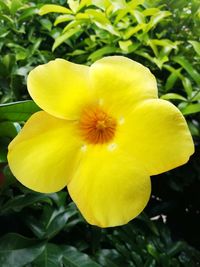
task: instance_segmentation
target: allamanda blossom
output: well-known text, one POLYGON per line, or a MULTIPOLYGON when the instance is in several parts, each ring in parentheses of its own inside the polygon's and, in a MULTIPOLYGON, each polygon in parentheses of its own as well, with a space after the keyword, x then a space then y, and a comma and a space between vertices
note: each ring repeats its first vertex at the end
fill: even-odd
POLYGON ((10 143, 8 157, 10 167, 13 173, 22 184, 35 191, 47 193, 56 192, 67 186, 71 197, 87 221, 91 224, 103 227, 122 225, 134 218, 143 210, 148 201, 151 189, 150 176, 164 172, 186 163, 194 150, 193 141, 184 118, 178 109, 172 104, 164 100, 158 99, 156 82, 155 78, 147 68, 136 62, 121 56, 112 56, 103 58, 94 63, 90 67, 72 63, 62 59, 58 59, 37 67, 31 71, 28 77, 28 89, 32 98, 43 110, 32 115, 16 138, 10 143))

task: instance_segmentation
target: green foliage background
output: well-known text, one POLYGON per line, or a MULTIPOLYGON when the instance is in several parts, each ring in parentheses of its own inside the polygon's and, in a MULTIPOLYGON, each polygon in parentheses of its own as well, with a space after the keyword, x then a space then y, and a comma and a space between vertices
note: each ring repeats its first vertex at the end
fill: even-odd
POLYGON ((0 0, 0 166, 0 267, 7 267, 95 267, 99 266, 114 267, 154 267, 196 267, 200 265, 199 241, 200 173, 200 115, 200 9, 198 0, 155 1, 151 0, 116 1, 96 0, 92 1, 86 0, 79 1, 49 0, 38 1, 24 0, 0 0), (188 164, 169 172, 152 178, 152 197, 144 213, 127 225, 122 227, 102 230, 88 225, 81 216, 65 191, 50 195, 34 193, 18 183, 9 170, 6 157, 8 144, 20 130, 24 123, 38 108, 29 98, 26 87, 26 78, 29 71, 34 67, 57 57, 61 57, 77 63, 90 64, 101 57, 113 54, 123 55, 147 65, 157 78, 160 97, 172 102, 180 109, 187 120, 196 145, 196 151, 188 164), (49 6, 48 4, 63 6, 49 6))

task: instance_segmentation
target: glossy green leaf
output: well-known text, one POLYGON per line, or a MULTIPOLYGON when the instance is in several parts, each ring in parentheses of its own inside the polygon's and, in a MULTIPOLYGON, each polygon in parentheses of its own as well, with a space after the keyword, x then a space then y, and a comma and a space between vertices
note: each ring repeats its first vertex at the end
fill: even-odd
POLYGON ((0 11, 2 8, 3 11, 9 14, 10 13, 10 9, 8 4, 9 3, 5 2, 5 0, 0 0, 0 11))
POLYGON ((10 8, 11 14, 15 14, 16 11, 21 7, 22 7, 22 1, 18 0, 11 0, 11 3, 10 8))
POLYGON ((123 37, 124 39, 128 39, 139 31, 145 28, 146 26, 147 25, 143 23, 141 24, 136 25, 138 26, 133 27, 129 27, 125 33, 123 37))
POLYGON ((68 220, 71 215, 71 214, 66 211, 63 211, 56 215, 57 216, 53 218, 48 225, 48 229, 47 227, 46 232, 44 236, 44 237, 49 239, 56 235, 66 224, 68 220))
POLYGON ((104 13, 99 10, 89 9, 88 9, 84 12, 87 14, 88 14, 92 22, 96 24, 99 28, 102 28, 114 35, 118 36, 120 35, 116 29, 113 26, 109 20, 104 13))
POLYGON ((11 121, 13 122, 26 121, 31 115, 40 110, 40 109, 33 101, 29 100, 27 101, 15 102, 8 104, 4 104, 0 105, 0 121, 11 121))
POLYGON ((151 39, 151 42, 157 46, 162 46, 166 48, 174 49, 178 48, 177 47, 178 42, 173 42, 168 39, 159 39, 161 40, 157 39, 151 39))
POLYGON ((78 28, 78 26, 75 28, 73 28, 61 35, 57 37, 53 45, 52 50, 53 51, 59 46, 63 43, 68 39, 74 35, 82 32, 82 30, 80 26, 78 28))
POLYGON ((39 13, 41 15, 45 15, 45 14, 54 12, 55 13, 62 13, 71 14, 72 12, 71 10, 62 6, 51 4, 46 4, 48 5, 44 5, 40 8, 39 13))
POLYGON ((30 239, 24 237, 18 234, 11 233, 6 235, 0 239, 0 266, 3 267, 21 267, 29 263, 30 263, 38 257, 44 250, 44 245, 41 243, 38 244, 34 241, 30 239))
POLYGON ((63 254, 63 262, 65 267, 100 267, 100 265, 96 263, 96 262, 89 258, 89 256, 83 253, 78 251, 75 247, 69 246, 63 246, 61 247, 63 254))
POLYGON ((144 13, 142 14, 146 16, 150 16, 154 15, 160 11, 160 9, 155 7, 151 8, 149 8, 145 9, 142 13, 144 13))
POLYGON ((10 23, 12 29, 14 26, 14 20, 9 16, 3 13, 4 14, 0 14, 1 19, 2 19, 8 23, 8 26, 10 23))
POLYGON ((134 16, 138 24, 146 24, 146 19, 144 15, 141 11, 136 9, 137 10, 130 11, 130 12, 133 16, 133 18, 134 16))
POLYGON ((107 46, 105 47, 104 47, 100 49, 99 49, 91 54, 89 57, 89 59, 93 62, 97 60, 106 55, 112 54, 116 52, 117 51, 116 47, 111 46, 107 46))
POLYGON ((186 58, 179 56, 177 56, 173 58, 173 60, 182 66, 194 80, 197 84, 200 84, 200 75, 197 71, 192 65, 186 58))
POLYGON ((46 30, 51 31, 52 25, 51 21, 47 19, 40 19, 40 22, 44 29, 48 29, 46 30))
POLYGON ((199 56, 200 56, 200 42, 196 41, 189 41, 187 42, 191 43, 194 49, 199 56))
POLYGON ((181 113, 182 111, 183 115, 188 115, 200 112, 200 103, 196 103, 198 104, 190 104, 185 107, 181 108, 181 113))
POLYGON ((68 0, 68 4, 71 10, 75 13, 78 11, 79 5, 79 1, 72 0, 68 0))
POLYGON ((195 121, 188 121, 188 126, 193 137, 194 136, 198 136, 199 138, 200 134, 200 130, 199 123, 195 121))
MULTIPOLYGON (((78 5, 78 10, 76 11, 79 11, 85 7, 92 5, 90 4, 93 3, 91 0, 80 0, 79 7, 78 5)), ((107 2, 105 0, 103 1, 107 2)))
POLYGON ((60 247, 54 244, 47 244, 45 247, 44 251, 42 253, 34 262, 34 266, 39 267, 59 267, 63 266, 62 263, 62 251, 60 247))
POLYGON ((176 82, 180 77, 180 75, 182 68, 179 68, 179 69, 172 71, 172 73, 168 76, 165 86, 165 90, 168 91, 172 89, 173 89, 174 86, 176 82))
POLYGON ((48 205, 43 208, 43 212, 41 216, 41 220, 28 220, 27 223, 30 228, 40 240, 44 238, 49 239, 56 235, 57 233, 61 231, 66 224, 68 220, 74 213, 72 210, 66 210, 63 205, 59 206, 57 209, 54 207, 48 205))
POLYGON ((90 18, 89 14, 80 12, 76 14, 75 17, 77 20, 89 20, 90 18))
POLYGON ((21 128, 19 124, 17 123, 15 123, 7 121, 5 122, 0 122, 0 137, 6 137, 13 138, 17 135, 21 128))
POLYGON ((43 252, 34 262, 34 264, 38 267, 62 267, 60 266, 69 267, 100 267, 100 265, 93 260, 86 254, 83 253, 79 251, 75 247, 69 246, 59 246, 54 244, 48 243, 50 244, 47 244, 43 252))
POLYGON ((65 26, 63 30, 63 35, 66 31, 67 32, 69 33, 72 28, 72 30, 78 28, 79 29, 82 25, 82 21, 76 20, 74 20, 70 22, 66 25, 68 26, 65 26))
MULTIPOLYGON (((4 149, 3 151, 1 147, 0 154, 0 164, 6 164, 7 162, 6 152, 4 152, 4 149)), ((0 143, 1 145, 1 141, 0 143)), ((0 174, 0 176, 1 176, 1 175, 0 174)))
POLYGON ((154 27, 162 20, 167 17, 171 16, 171 12, 167 11, 159 11, 159 12, 154 14, 151 18, 146 29, 147 33, 152 27, 154 27))
POLYGON ((131 45, 133 44, 131 40, 127 40, 125 41, 119 41, 119 45, 121 49, 125 52, 128 52, 131 45))
POLYGON ((198 90, 194 90, 191 95, 190 102, 191 100, 194 101, 199 101, 200 99, 200 87, 198 90))
POLYGON ((4 204, 1 208, 1 213, 5 213, 7 212, 14 211, 18 212, 22 210, 24 208, 38 202, 47 198, 47 195, 43 194, 35 193, 30 194, 32 193, 28 194, 19 195, 11 199, 4 204))
POLYGON ((61 23, 73 20, 74 18, 74 16, 70 14, 65 14, 67 15, 61 15, 57 17, 54 23, 55 27, 56 26, 61 23))
POLYGON ((143 4, 144 2, 144 0, 132 0, 128 2, 128 4, 129 8, 134 9, 139 5, 143 4))
POLYGON ((182 75, 181 79, 183 86, 188 96, 191 96, 192 94, 193 89, 192 84, 190 80, 191 79, 186 78, 188 77, 183 77, 182 75))
POLYGON ((165 94, 161 96, 161 99, 170 100, 179 100, 186 101, 188 100, 184 97, 178 94, 174 93, 167 93, 169 94, 165 94))
POLYGON ((16 61, 15 56, 14 54, 6 54, 5 56, 4 54, 2 61, 4 65, 8 72, 12 72, 13 66, 14 66, 16 61))
POLYGON ((37 7, 29 7, 27 8, 23 11, 21 13, 19 17, 19 21, 23 21, 32 16, 36 15, 38 12, 39 11, 37 7))

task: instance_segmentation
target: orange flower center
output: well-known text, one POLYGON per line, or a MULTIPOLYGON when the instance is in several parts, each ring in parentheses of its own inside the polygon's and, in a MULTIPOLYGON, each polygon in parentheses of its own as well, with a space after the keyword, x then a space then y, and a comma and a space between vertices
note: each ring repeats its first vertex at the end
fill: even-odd
POLYGON ((94 144, 103 144, 111 141, 113 138, 115 134, 116 128, 116 122, 114 118, 113 118, 104 111, 99 107, 91 107, 85 109, 82 114, 81 117, 79 124, 81 132, 81 134, 83 138, 87 143, 94 144))

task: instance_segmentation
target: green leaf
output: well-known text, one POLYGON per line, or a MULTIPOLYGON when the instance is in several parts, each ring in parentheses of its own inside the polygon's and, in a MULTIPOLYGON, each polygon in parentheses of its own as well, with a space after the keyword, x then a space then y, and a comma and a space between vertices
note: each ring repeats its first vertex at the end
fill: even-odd
POLYGON ((66 224, 68 220, 74 213, 74 211, 70 210, 66 210, 63 205, 56 209, 55 207, 48 205, 43 208, 43 212, 40 220, 29 219, 27 220, 27 224, 38 238, 41 239, 49 239, 56 235, 59 231, 63 229, 63 228, 66 224))
POLYGON ((74 18, 74 16, 70 14, 65 14, 67 15, 61 15, 57 17, 54 23, 54 26, 56 26, 61 23, 69 21, 72 21, 74 18))
POLYGON ((63 266, 62 263, 62 251, 60 247, 54 244, 50 244, 50 243, 46 245, 44 250, 42 254, 34 261, 34 266, 41 267, 59 267, 63 266))
POLYGON ((61 246, 61 247, 63 254, 63 262, 65 267, 100 267, 100 265, 96 263, 96 262, 91 259, 90 259, 88 255, 78 251, 75 247, 69 246, 61 246))
POLYGON ((167 91, 171 90, 178 79, 179 77, 180 79, 180 73, 182 69, 183 68, 179 68, 179 69, 172 71, 172 73, 168 76, 165 86, 165 90, 167 91))
POLYGON ((4 136, 5 137, 10 137, 12 139, 17 135, 21 128, 19 124, 18 123, 8 122, 0 122, 0 137, 4 136))
POLYGON ((186 78, 188 77, 183 77, 182 75, 181 79, 182 83, 186 93, 187 93, 188 96, 191 96, 193 91, 192 85, 190 79, 186 78))
POLYGON ((142 14, 146 16, 150 16, 154 15, 160 11, 160 9, 156 8, 149 8, 145 9, 142 13, 144 13, 142 14))
POLYGON ((3 58, 3 60, 2 61, 8 72, 12 72, 12 70, 16 60, 15 57, 15 55, 11 54, 6 54, 3 58))
POLYGON ((155 259, 149 258, 148 258, 144 265, 144 267, 156 267, 157 264, 156 263, 155 259))
POLYGON ((1 9, 8 14, 10 13, 10 9, 8 4, 9 3, 5 2, 5 0, 0 0, 0 11, 1 9))
POLYGON ((200 88, 197 90, 193 90, 190 100, 191 102, 191 100, 194 101, 199 101, 200 99, 200 88))
POLYGON ((10 8, 11 14, 15 14, 17 10, 19 10, 20 7, 22 7, 22 2, 19 0, 12 0, 11 3, 10 8))
POLYGON ((172 246, 168 249, 167 254, 172 257, 173 256, 177 255, 176 254, 181 252, 182 251, 183 251, 185 244, 184 242, 179 241, 175 243, 174 242, 173 246, 172 246))
POLYGON ((40 22, 44 29, 48 29, 46 30, 51 31, 52 25, 51 21, 48 19, 40 19, 40 22))
POLYGON ((47 195, 45 194, 33 193, 35 194, 31 193, 29 194, 25 194, 17 196, 12 199, 11 199, 7 202, 1 207, 1 213, 3 213, 13 211, 19 212, 20 211, 24 208, 33 204, 39 201, 43 200, 47 198, 47 195))
POLYGON ((109 32, 114 35, 119 36, 120 36, 119 32, 115 29, 109 20, 106 16, 107 15, 99 10, 89 9, 88 9, 84 12, 87 14, 88 14, 92 22, 95 23, 101 30, 101 28, 109 32))
POLYGON ((26 101, 16 102, 5 104, 0 105, 0 121, 10 121, 15 122, 26 121, 31 115, 40 110, 40 109, 33 101, 29 100, 26 101))
POLYGON ((82 13, 80 12, 76 14, 75 17, 77 20, 89 20, 90 18, 89 14, 85 13, 82 13))
MULTIPOLYGON (((3 151, 1 147, 0 154, 0 163, 6 163, 7 161, 6 153, 7 154, 4 150, 3 151)), ((1 145, 1 141, 0 143, 1 145)))
POLYGON ((178 42, 173 42, 168 39, 159 39, 161 40, 157 39, 151 39, 150 41, 157 46, 164 46, 165 48, 176 49, 177 47, 178 42))
POLYGON ((79 1, 73 0, 68 0, 68 4, 71 10, 75 13, 78 11, 79 5, 79 1))
POLYGON ((173 60, 182 66, 194 80, 197 84, 200 84, 200 75, 193 67, 188 61, 187 59, 181 56, 177 56, 173 58, 173 60))
MULTIPOLYGON (((8 121, 3 121, 5 122, 0 122, 0 163, 5 162, 7 162, 8 144, 9 146, 10 141, 17 135, 21 128, 19 124, 17 123, 10 122, 8 121)), ((1 206, 1 210, 2 212, 2 208, 1 206)))
POLYGON ((193 137, 194 136, 198 136, 199 138, 200 134, 200 130, 199 123, 195 121, 188 121, 187 124, 188 122, 188 126, 193 137))
POLYGON ((53 51, 64 42, 71 37, 76 34, 82 32, 82 30, 80 26, 75 27, 77 28, 73 28, 61 35, 57 37, 53 45, 52 50, 53 51))
POLYGON ((71 215, 71 214, 66 211, 64 211, 60 213, 54 218, 53 219, 48 225, 48 229, 47 227, 44 237, 49 239, 56 235, 66 224, 68 220, 71 215))
POLYGON ((68 26, 65 26, 63 30, 63 35, 65 32, 69 32, 72 28, 73 30, 77 28, 78 27, 79 29, 81 25, 82 27, 82 21, 78 20, 75 20, 71 21, 71 22, 66 25, 68 26))
POLYGON ((93 62, 101 58, 105 55, 112 54, 112 53, 116 53, 117 49, 116 47, 110 46, 106 46, 104 47, 99 49, 92 53, 89 57, 89 59, 93 62))
POLYGON ((159 12, 151 17, 150 22, 150 24, 151 22, 153 26, 162 20, 162 19, 172 15, 172 13, 168 11, 159 11, 159 12))
POLYGON ((79 250, 74 247, 70 246, 58 246, 54 244, 48 243, 50 244, 47 244, 43 252, 34 262, 34 266, 41 267, 62 267, 60 266, 67 267, 100 267, 100 265, 91 259, 88 255, 78 251, 79 250))
POLYGON ((148 253, 156 259, 158 260, 159 258, 159 253, 156 249, 156 248, 153 244, 149 243, 147 246, 147 249, 148 253))
POLYGON ((79 3, 79 5, 77 11, 79 11, 83 8, 87 6, 91 5, 91 0, 81 0, 79 3))
POLYGON ((127 52, 129 51, 129 47, 132 45, 132 41, 131 40, 127 40, 125 41, 119 41, 119 45, 122 50, 122 51, 127 52))
POLYGON ((141 24, 136 25, 138 26, 133 27, 129 27, 125 33, 124 33, 123 37, 124 39, 128 39, 139 31, 145 28, 146 26, 147 25, 143 23, 141 24))
POLYGON ((24 237, 18 234, 10 233, 0 239, 0 266, 3 267, 21 267, 29 263, 30 263, 38 257, 44 250, 44 244, 40 243, 38 244, 34 241, 30 239, 24 237))
POLYGON ((156 26, 160 21, 167 17, 172 15, 171 12, 167 11, 159 11, 159 12, 153 15, 150 20, 147 26, 146 31, 147 32, 152 28, 156 26))
POLYGON ((161 99, 170 100, 179 100, 186 101, 188 100, 184 97, 178 94, 174 93, 167 93, 169 94, 165 94, 161 96, 161 99))
POLYGON ((180 109, 183 115, 188 115, 200 112, 200 103, 196 103, 198 104, 190 104, 185 107, 181 108, 180 109))
POLYGON ((39 11, 37 7, 30 7, 28 8, 27 8, 23 11, 21 13, 19 17, 19 21, 23 21, 32 16, 33 16, 39 12, 37 11, 39 11))
POLYGON ((113 267, 119 267, 124 266, 124 262, 123 258, 120 257, 119 252, 114 249, 101 249, 98 254, 98 261, 100 262, 101 266, 103 266, 108 267, 106 266, 113 267))
POLYGON ((0 18, 7 22, 9 26, 9 24, 11 24, 10 27, 11 28, 15 27, 14 26, 14 21, 10 16, 3 14, 0 13, 0 18))
POLYGON ((133 10, 134 9, 139 5, 140 5, 144 3, 144 0, 130 0, 132 1, 128 2, 129 9, 130 8, 133 10))
POLYGON ((141 12, 138 10, 131 11, 130 9, 130 12, 135 18, 138 24, 146 24, 146 19, 142 12, 141 12))
POLYGON ((200 56, 200 42, 196 41, 189 41, 187 42, 191 43, 194 49, 199 56, 200 56))
POLYGON ((42 6, 39 11, 39 12, 40 15, 44 15, 48 13, 54 12, 57 13, 61 13, 72 14, 72 11, 69 9, 62 6, 52 4, 48 4, 43 6, 42 6))

